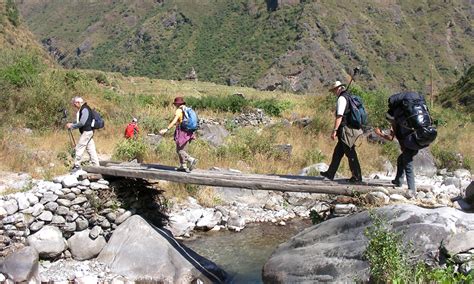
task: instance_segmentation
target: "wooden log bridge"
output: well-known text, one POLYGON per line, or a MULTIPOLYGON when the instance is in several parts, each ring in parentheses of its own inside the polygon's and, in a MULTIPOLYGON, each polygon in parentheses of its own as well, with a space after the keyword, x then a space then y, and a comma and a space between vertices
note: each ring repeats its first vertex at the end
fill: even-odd
POLYGON ((337 179, 333 181, 325 180, 321 177, 282 175, 247 174, 234 171, 210 170, 204 170, 196 169, 189 173, 176 171, 175 168, 157 164, 146 164, 124 163, 105 162, 98 166, 90 166, 83 168, 88 172, 110 176, 134 178, 139 178, 151 180, 163 180, 180 183, 202 185, 218 187, 243 188, 253 190, 270 190, 286 192, 300 192, 330 194, 353 196, 357 194, 364 194, 373 191, 381 191, 387 194, 397 193, 402 195, 404 191, 394 188, 390 181, 376 180, 366 180, 362 183, 356 184, 347 183, 344 179, 337 179))

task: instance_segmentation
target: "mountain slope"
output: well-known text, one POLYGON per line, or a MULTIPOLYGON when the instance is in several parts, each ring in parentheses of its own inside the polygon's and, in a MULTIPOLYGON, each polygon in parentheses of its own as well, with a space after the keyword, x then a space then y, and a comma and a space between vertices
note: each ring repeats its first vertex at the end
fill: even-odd
POLYGON ((29 0, 20 2, 21 12, 33 31, 64 66, 119 71, 126 74, 152 76, 168 79, 183 79, 193 66, 200 79, 222 84, 256 86, 261 89, 282 89, 305 92, 322 88, 324 84, 337 78, 344 80, 349 70, 358 64, 362 70, 359 82, 367 87, 386 87, 396 89, 414 89, 425 92, 432 68, 434 79, 440 87, 452 82, 473 63, 474 50, 470 0, 398 2, 390 0, 362 0, 350 5, 335 0, 321 1, 263 1, 250 0, 194 1, 185 0, 89 1, 29 0), (275 8, 269 4, 279 2, 288 5, 275 8))
POLYGON ((474 112, 474 66, 472 66, 456 83, 450 86, 443 90, 439 96, 439 100, 444 108, 449 108, 459 106, 473 116, 474 112))

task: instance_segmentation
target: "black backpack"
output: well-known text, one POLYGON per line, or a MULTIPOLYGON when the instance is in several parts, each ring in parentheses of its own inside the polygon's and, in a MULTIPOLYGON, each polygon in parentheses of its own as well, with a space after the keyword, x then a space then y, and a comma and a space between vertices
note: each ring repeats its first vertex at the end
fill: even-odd
POLYGON ((398 117, 398 125, 412 131, 405 137, 406 147, 417 150, 428 146, 437 138, 437 130, 434 126, 424 97, 414 92, 406 92, 393 95, 389 99, 389 114, 394 115, 397 111, 397 107, 403 116, 398 117))

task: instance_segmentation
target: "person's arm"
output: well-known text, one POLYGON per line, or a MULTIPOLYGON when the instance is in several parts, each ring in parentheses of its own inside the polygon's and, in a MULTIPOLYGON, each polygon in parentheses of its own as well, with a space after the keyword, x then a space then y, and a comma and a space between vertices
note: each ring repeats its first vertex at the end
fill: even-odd
MULTIPOLYGON (((175 126, 178 121, 180 117, 180 112, 176 111, 175 116, 174 118, 168 126, 168 127, 159 131, 159 133, 163 135, 164 134, 170 129, 174 126, 175 126)), ((180 109, 179 111, 181 111, 180 109)))
POLYGON ((393 140, 395 136, 394 134, 395 132, 393 124, 390 129, 390 134, 386 134, 381 131, 380 128, 375 128, 374 131, 377 135, 387 140, 392 141, 394 141, 393 140))
POLYGON ((83 127, 87 121, 87 120, 89 116, 89 112, 87 108, 84 108, 81 112, 81 119, 76 123, 69 123, 67 124, 67 128, 73 129, 77 129, 83 127))
POLYGON ((337 135, 337 131, 340 126, 340 125, 342 121, 343 116, 338 115, 337 117, 336 115, 336 118, 334 122, 334 127, 331 134, 331 137, 334 141, 337 135))

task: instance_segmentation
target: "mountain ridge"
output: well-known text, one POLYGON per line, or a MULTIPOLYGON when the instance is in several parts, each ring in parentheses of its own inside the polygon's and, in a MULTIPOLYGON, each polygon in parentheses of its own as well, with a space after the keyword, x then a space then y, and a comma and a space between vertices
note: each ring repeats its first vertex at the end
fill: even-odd
POLYGON ((322 89, 330 81, 347 78, 353 66, 360 66, 362 71, 357 80, 366 88, 412 89, 426 93, 431 77, 440 88, 455 81, 472 63, 474 56, 473 31, 470 24, 471 10, 469 0, 437 1, 418 1, 414 3, 399 3, 390 0, 362 1, 349 5, 336 1, 259 1, 253 0, 223 1, 190 1, 178 0, 156 1, 74 1, 65 3, 55 0, 40 1, 23 1, 18 5, 34 33, 43 41, 51 40, 53 49, 66 51, 62 62, 64 66, 116 71, 131 75, 158 77, 164 79, 183 79, 193 66, 200 79, 220 84, 252 86, 265 90, 281 89, 296 92, 309 92, 322 89), (273 9, 272 2, 283 6, 273 9))

